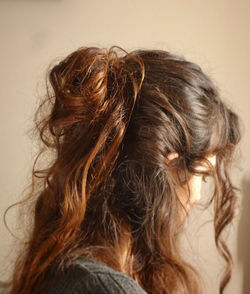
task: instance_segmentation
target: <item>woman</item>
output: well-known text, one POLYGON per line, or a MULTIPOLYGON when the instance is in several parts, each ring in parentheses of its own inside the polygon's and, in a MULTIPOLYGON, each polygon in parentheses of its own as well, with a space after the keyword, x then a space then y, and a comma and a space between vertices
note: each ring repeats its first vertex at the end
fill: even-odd
POLYGON ((236 189, 230 181, 229 172, 235 148, 241 137, 238 116, 222 101, 215 85, 199 66, 181 57, 162 50, 137 50, 129 53, 117 46, 107 49, 88 47, 79 48, 50 69, 46 98, 41 104, 36 114, 36 128, 47 151, 51 151, 50 163, 43 161, 45 168, 37 168, 39 154, 34 164, 31 190, 26 201, 34 200, 34 223, 28 239, 16 262, 11 283, 10 294, 61 293, 148 293, 156 294, 202 293, 201 279, 197 271, 183 259, 178 240, 186 217, 192 205, 199 200, 201 181, 210 176, 214 182, 214 192, 208 200, 208 204, 214 203, 214 222, 216 246, 226 262, 225 272, 218 291, 222 293, 230 279, 232 270, 231 254, 221 236, 223 229, 232 221, 237 200, 236 189))

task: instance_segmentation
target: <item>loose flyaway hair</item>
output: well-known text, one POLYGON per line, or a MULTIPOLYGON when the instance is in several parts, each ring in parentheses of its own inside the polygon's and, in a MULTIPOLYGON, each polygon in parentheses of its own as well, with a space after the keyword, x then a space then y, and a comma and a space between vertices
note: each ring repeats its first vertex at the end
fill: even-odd
POLYGON ((180 250, 179 237, 182 230, 182 217, 185 210, 175 190, 188 182, 192 175, 210 176, 214 183, 214 190, 207 203, 214 205, 214 220, 215 242, 219 252, 225 260, 225 269, 219 288, 221 294, 231 278, 232 268, 232 257, 221 234, 234 218, 237 201, 236 187, 231 182, 229 173, 235 148, 241 137, 238 115, 221 99, 217 87, 198 65, 164 50, 139 50, 128 52, 116 45, 108 49, 93 47, 81 47, 56 64, 49 68, 46 86, 46 94, 35 115, 35 134, 39 135, 42 145, 33 165, 32 178, 28 195, 19 204, 31 203, 29 233, 24 242, 16 261, 10 283, 11 287, 10 294, 31 294, 39 293, 55 273, 65 271, 77 257, 84 256, 96 258, 135 279, 148 294, 202 294, 201 279, 196 269, 185 261, 180 250), (165 161, 168 152, 177 152, 180 156, 169 162, 165 161), (212 154, 217 156, 214 168, 206 157, 212 154), (207 171, 196 170, 201 163, 208 167, 207 171), (39 162, 47 165, 39 169, 39 162))

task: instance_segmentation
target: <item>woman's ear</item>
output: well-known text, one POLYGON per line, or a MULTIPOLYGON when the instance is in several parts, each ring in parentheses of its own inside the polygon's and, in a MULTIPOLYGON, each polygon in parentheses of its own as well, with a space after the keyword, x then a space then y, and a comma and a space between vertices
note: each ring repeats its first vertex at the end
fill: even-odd
POLYGON ((166 160, 168 164, 171 160, 172 160, 179 157, 179 154, 176 152, 169 152, 166 157, 166 160))

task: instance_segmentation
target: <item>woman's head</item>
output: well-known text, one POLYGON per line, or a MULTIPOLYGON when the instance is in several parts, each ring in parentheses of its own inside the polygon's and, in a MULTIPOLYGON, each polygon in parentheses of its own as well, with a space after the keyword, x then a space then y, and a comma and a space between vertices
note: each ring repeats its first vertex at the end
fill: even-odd
POLYGON ((221 237, 222 230, 233 218, 236 199, 235 190, 228 175, 228 167, 231 163, 233 152, 240 139, 238 116, 223 102, 214 84, 199 66, 181 57, 162 50, 138 50, 128 53, 118 47, 107 49, 83 46, 50 69, 47 96, 36 113, 36 126, 43 143, 54 153, 51 162, 44 170, 33 169, 34 178, 43 183, 35 206, 34 227, 25 253, 16 267, 12 293, 33 293, 54 264, 61 268, 69 261, 81 254, 95 257, 135 278, 148 293, 199 293, 198 273, 183 260, 178 243, 183 217, 199 193, 201 179, 211 175, 215 184, 214 193, 208 201, 215 204, 215 235, 217 247, 227 261, 227 268, 221 284, 222 290, 231 276, 231 256, 221 237))

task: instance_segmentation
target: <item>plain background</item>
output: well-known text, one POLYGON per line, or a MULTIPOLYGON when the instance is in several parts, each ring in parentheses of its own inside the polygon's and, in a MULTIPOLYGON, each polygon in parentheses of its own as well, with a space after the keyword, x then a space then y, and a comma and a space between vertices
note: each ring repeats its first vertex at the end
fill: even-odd
MULTIPOLYGON (((164 49, 184 56, 188 59, 199 64, 203 69, 216 83, 224 100, 228 102, 241 117, 244 125, 243 137, 240 145, 241 157, 236 164, 241 167, 233 171, 233 182, 242 189, 241 200, 242 207, 231 227, 231 233, 228 240, 235 262, 233 277, 225 293, 230 294, 250 294, 250 267, 249 216, 250 164, 249 160, 250 144, 250 64, 249 60, 250 44, 250 0, 216 0, 204 1, 192 0, 184 1, 152 0, 107 0, 103 1, 91 0, 0 0, 0 29, 1 35, 0 62, 0 134, 1 138, 0 151, 0 257, 1 273, 0 280, 5 280, 8 276, 10 255, 14 250, 12 246, 13 239, 4 226, 2 219, 3 212, 9 205, 18 199, 28 179, 33 158, 32 147, 33 142, 25 133, 32 124, 33 114, 38 102, 38 97, 44 90, 43 86, 46 69, 51 62, 60 59, 81 46, 96 46, 107 47, 118 44, 128 50, 143 48, 153 48, 164 49)), ((198 211, 190 220, 203 227, 198 231, 191 230, 187 244, 191 244, 198 254, 193 255, 186 250, 188 258, 194 258, 201 272, 205 277, 207 293, 218 293, 218 284, 223 264, 218 256, 214 247, 212 223, 203 224, 205 215, 198 211)), ((15 224, 15 213, 11 212, 6 216, 10 226, 15 224)))

